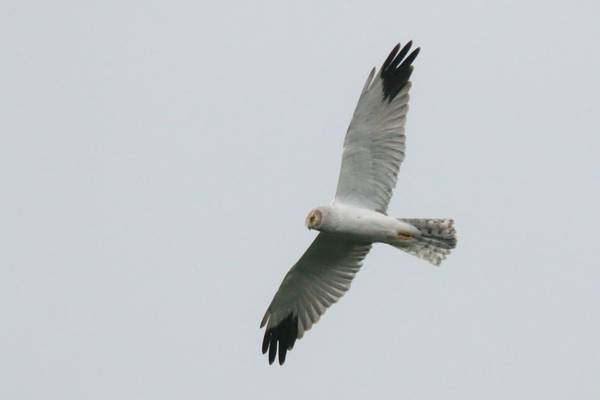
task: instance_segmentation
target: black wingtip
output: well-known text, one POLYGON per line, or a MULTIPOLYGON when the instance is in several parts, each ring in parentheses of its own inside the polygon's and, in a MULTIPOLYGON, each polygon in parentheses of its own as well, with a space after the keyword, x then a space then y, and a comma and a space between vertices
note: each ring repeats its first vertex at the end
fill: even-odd
POLYGON ((288 349, 285 347, 280 347, 279 350, 279 355, 278 359, 279 365, 283 365, 285 361, 286 355, 288 349))
POLYGON ((399 43, 392 50, 382 66, 380 76, 383 81, 383 99, 391 102, 406 85, 412 73, 413 68, 412 64, 420 52, 420 47, 414 50, 408 55, 413 43, 411 39, 402 49, 399 43))
POLYGON ((382 66, 382 71, 388 69, 389 66, 394 59, 400 48, 400 43, 398 43, 391 51, 390 53, 384 62, 382 66))
POLYGON ((298 317, 290 314, 276 326, 266 329, 262 344, 262 353, 264 354, 269 350, 268 358, 270 366, 274 361, 278 353, 278 361, 280 365, 284 364, 286 357, 287 351, 292 349, 297 338, 298 334, 298 317))
POLYGON ((275 359, 277 351, 277 344, 275 343, 271 343, 270 345, 268 358, 270 366, 271 365, 272 365, 275 359))
POLYGON ((262 346, 262 354, 265 354, 267 352, 269 345, 269 339, 266 333, 263 339, 262 346))

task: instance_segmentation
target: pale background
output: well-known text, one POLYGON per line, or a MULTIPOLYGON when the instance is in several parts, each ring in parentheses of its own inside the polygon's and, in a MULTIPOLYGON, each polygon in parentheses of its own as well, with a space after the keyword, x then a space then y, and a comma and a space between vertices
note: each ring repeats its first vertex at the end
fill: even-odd
POLYGON ((600 260, 600 185, 598 104, 600 91, 599 8, 598 1, 532 1, 248 2, 158 1, 53 2, 4 0, 0 15, 0 399, 329 399, 600 399, 600 260), (389 212, 400 217, 454 217, 459 231, 459 246, 440 270, 388 246, 375 247, 349 293, 293 348, 284 367, 270 366, 260 351, 260 320, 282 277, 315 235, 302 226, 308 209, 331 201, 337 179, 343 136, 369 68, 382 62, 396 42, 411 39, 423 50, 417 60, 407 131, 407 155, 389 212))

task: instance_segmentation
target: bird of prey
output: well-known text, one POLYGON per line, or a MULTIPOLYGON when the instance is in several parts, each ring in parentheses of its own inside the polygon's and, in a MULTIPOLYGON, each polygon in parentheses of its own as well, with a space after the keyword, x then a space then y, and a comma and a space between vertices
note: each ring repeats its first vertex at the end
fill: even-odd
POLYGON ((266 326, 262 347, 263 354, 268 352, 269 364, 273 363, 278 353, 279 365, 285 362, 287 352, 319 319, 329 306, 338 301, 350 287, 352 281, 373 243, 386 243, 438 266, 456 245, 456 234, 452 219, 411 219, 390 217, 386 212, 405 153, 405 126, 411 83, 412 64, 419 53, 419 47, 410 53, 412 41, 403 46, 395 46, 377 73, 375 68, 370 72, 362 90, 344 141, 341 168, 335 197, 331 204, 311 210, 305 220, 307 228, 319 231, 318 235, 303 255, 285 276, 262 320, 260 327, 266 326))

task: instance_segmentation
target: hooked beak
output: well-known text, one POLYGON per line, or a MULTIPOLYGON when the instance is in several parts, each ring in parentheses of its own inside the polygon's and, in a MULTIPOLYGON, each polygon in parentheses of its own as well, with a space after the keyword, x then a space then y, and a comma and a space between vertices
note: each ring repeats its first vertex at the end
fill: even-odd
POLYGON ((308 230, 309 230, 313 229, 311 227, 313 220, 314 216, 312 214, 308 216, 307 216, 305 220, 305 225, 308 230))

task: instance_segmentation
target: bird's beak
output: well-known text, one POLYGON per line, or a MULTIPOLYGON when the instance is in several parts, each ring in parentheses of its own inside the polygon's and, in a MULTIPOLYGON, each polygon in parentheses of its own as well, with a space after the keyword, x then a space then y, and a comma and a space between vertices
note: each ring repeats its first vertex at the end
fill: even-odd
POLYGON ((312 229, 310 227, 310 216, 306 218, 305 221, 305 225, 308 230, 312 229))

